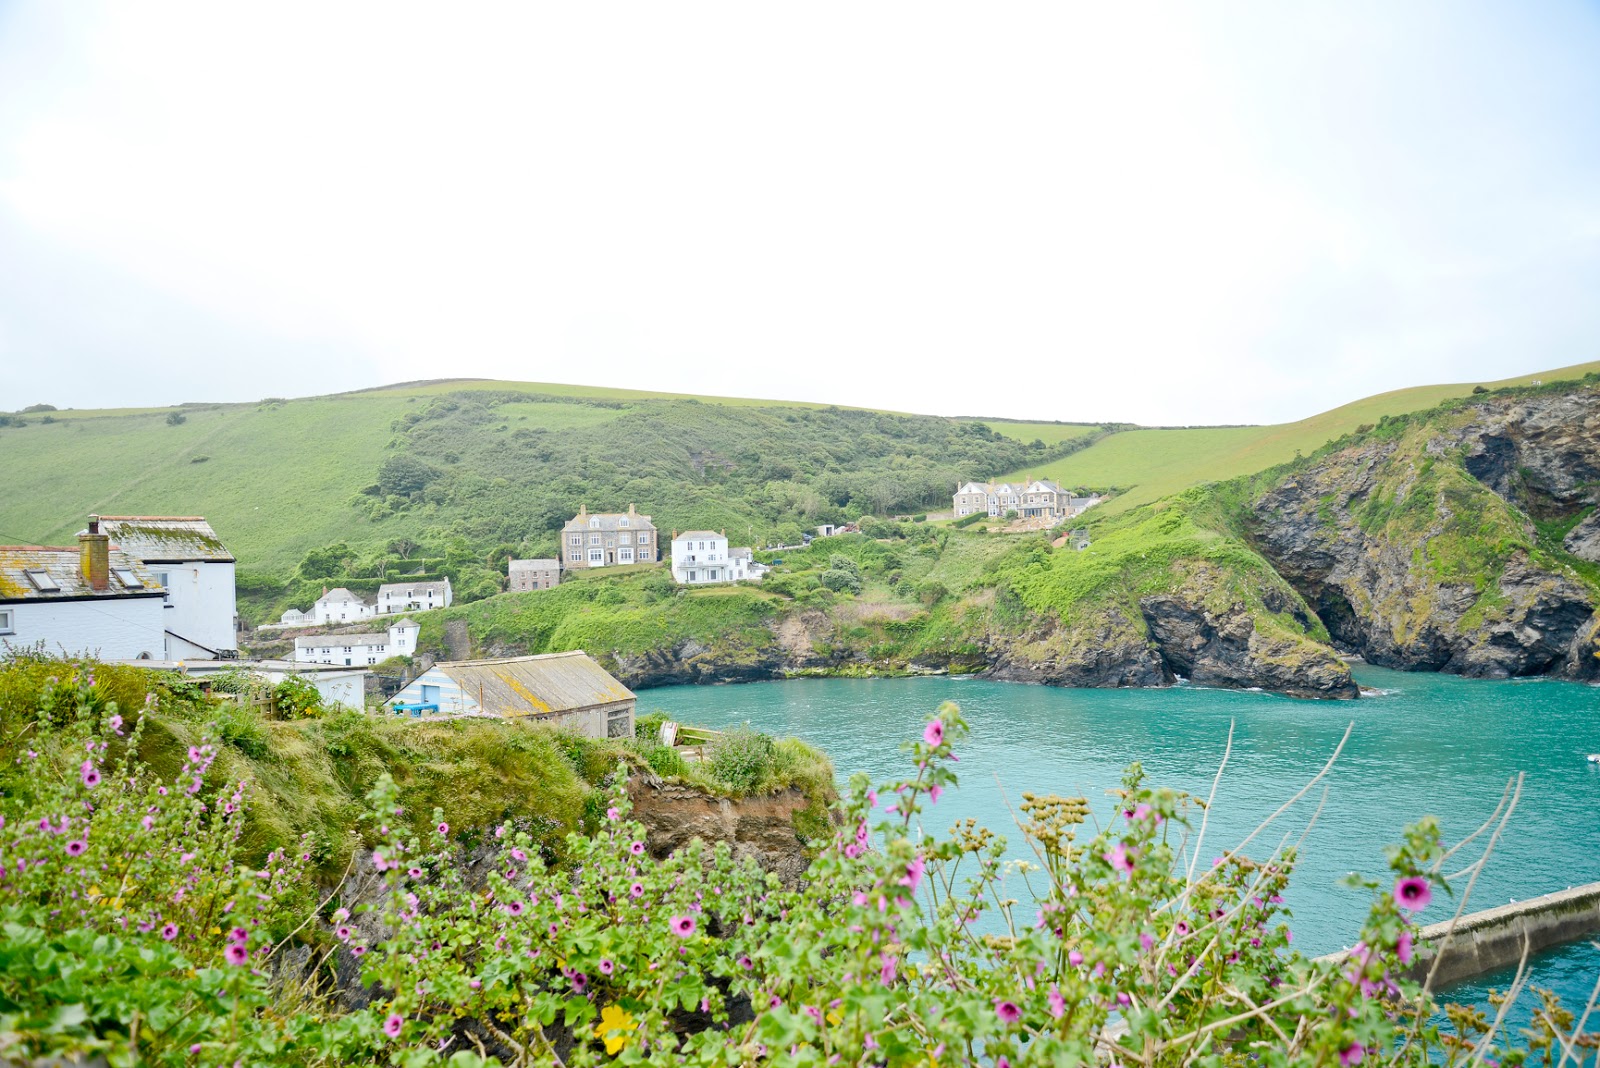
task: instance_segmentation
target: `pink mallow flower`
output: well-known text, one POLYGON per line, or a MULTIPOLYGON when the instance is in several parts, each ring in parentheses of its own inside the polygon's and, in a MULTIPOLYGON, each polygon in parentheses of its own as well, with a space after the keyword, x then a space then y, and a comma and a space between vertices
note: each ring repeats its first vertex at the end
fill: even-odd
POLYGON ((1419 876, 1412 876, 1398 880, 1393 891, 1394 900, 1399 907, 1407 911, 1421 911, 1431 902, 1431 888, 1427 879, 1419 876))
POLYGON ((1107 862, 1116 870, 1127 872, 1132 872, 1134 867, 1134 855, 1119 842, 1108 852, 1104 856, 1107 862))
POLYGON ((399 1036, 403 1027, 404 1020, 402 1016, 396 1013, 392 1013, 386 1019, 383 1026, 384 1033, 391 1039, 396 1038, 399 1036))
POLYGON ((680 937, 687 937, 693 934, 696 928, 696 922, 692 916, 673 916, 669 921, 669 929, 676 935, 680 937))
POLYGON ((1007 1025, 1015 1023, 1021 1018, 1021 1010, 1014 1002, 1007 1000, 995 1000, 995 1011, 997 1016, 1002 1023, 1007 1025))
POLYGON ((928 722, 924 732, 924 741, 927 745, 936 747, 942 744, 944 736, 944 727, 942 721, 936 718, 928 722))
POLYGON ((249 956, 248 951, 245 946, 237 942, 233 942, 226 947, 223 954, 228 963, 235 966, 241 966, 247 963, 249 956))

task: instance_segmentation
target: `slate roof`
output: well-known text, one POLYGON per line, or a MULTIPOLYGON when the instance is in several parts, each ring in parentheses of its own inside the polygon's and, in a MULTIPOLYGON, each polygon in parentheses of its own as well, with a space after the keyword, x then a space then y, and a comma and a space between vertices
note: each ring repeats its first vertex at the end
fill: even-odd
POLYGON ((346 588, 340 587, 326 592, 318 599, 317 603, 332 604, 349 602, 366 604, 363 598, 346 588))
POLYGON ((560 570, 559 560, 547 558, 538 558, 525 560, 510 560, 508 568, 508 572, 554 570, 560 570))
POLYGON ((655 530, 650 516, 636 513, 593 513, 584 511, 567 522, 564 529, 569 531, 588 530, 616 531, 621 529, 638 530, 655 530), (629 521, 627 528, 621 526, 620 521, 625 519, 629 521))
POLYGON ((479 702, 481 711, 502 716, 545 715, 635 700, 635 695, 581 650, 528 657, 441 663, 434 667, 455 681, 465 695, 479 702))
POLYGON ((729 555, 731 559, 753 560, 753 550, 748 547, 737 547, 729 549, 729 555))
POLYGON ((447 585, 446 581, 437 581, 402 583, 390 583, 381 585, 378 592, 380 600, 387 594, 396 597, 408 597, 413 596, 417 593, 425 593, 430 590, 442 596, 447 585), (416 591, 414 593, 402 591, 416 591))
POLYGON ((696 530, 694 531, 686 531, 679 534, 673 539, 675 543, 680 540, 695 538, 722 538, 725 536, 715 531, 703 530, 696 530))
POLYGON ((80 572, 80 550, 76 548, 29 546, 0 546, 0 603, 149 596, 164 596, 164 591, 144 565, 124 552, 112 551, 108 554, 110 575, 106 590, 94 590, 80 572), (44 572, 43 582, 58 589, 42 589, 27 576, 28 571, 44 572), (131 573, 137 580, 137 585, 123 584, 118 575, 119 570, 131 573))
POLYGON ((358 647, 367 647, 391 644, 388 633, 351 633, 301 637, 295 638, 295 648, 300 649, 358 647))
POLYGON ((146 562, 235 562, 235 558, 203 517, 193 516, 100 516, 100 530, 109 536, 112 546, 146 562))

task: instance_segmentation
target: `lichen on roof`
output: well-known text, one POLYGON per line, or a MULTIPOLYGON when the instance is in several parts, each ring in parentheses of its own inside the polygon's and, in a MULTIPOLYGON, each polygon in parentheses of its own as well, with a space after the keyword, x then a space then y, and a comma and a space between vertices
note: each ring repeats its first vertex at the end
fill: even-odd
POLYGON ((235 559, 205 519, 194 516, 100 516, 100 526, 115 546, 142 560, 231 562, 235 559))

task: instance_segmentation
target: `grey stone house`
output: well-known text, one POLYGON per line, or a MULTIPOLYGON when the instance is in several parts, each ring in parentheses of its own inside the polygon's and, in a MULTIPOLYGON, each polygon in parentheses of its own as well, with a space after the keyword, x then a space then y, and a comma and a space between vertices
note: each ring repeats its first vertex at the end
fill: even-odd
POLYGON ((1023 482, 978 483, 968 482, 958 487, 954 496, 954 513, 957 518, 976 513, 998 517, 1015 510, 1021 517, 1062 517, 1071 513, 1072 494, 1051 480, 1030 479, 1023 482))
POLYGON ((588 513, 585 505, 581 506, 578 514, 564 526, 561 538, 562 549, 561 564, 565 570, 582 569, 637 563, 653 563, 659 560, 657 532, 648 515, 640 515, 631 503, 626 513, 588 513))
POLYGON ((508 566, 508 589, 513 592, 523 592, 552 588, 558 584, 560 579, 560 561, 552 558, 541 558, 525 560, 510 560, 508 566))

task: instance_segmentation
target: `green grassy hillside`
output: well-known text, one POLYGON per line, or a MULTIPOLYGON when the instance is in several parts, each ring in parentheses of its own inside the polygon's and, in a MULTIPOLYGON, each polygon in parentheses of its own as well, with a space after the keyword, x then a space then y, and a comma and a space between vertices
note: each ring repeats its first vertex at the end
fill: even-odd
MULTIPOLYGON (((1014 470, 1004 477, 1032 474, 1059 480, 1064 484, 1119 488, 1121 495, 1105 506, 1109 512, 1118 512, 1176 493, 1194 485, 1252 474, 1310 453, 1329 441, 1383 418, 1421 410, 1470 394, 1479 382, 1414 387, 1375 395, 1292 423, 1238 427, 1144 428, 1108 435, 1092 445, 1040 469, 1014 470)), ((1600 362, 1592 362, 1481 384, 1488 389, 1579 379, 1600 370, 1600 362)), ((1023 440, 1035 424, 996 423, 989 424, 997 431, 1023 440)))

